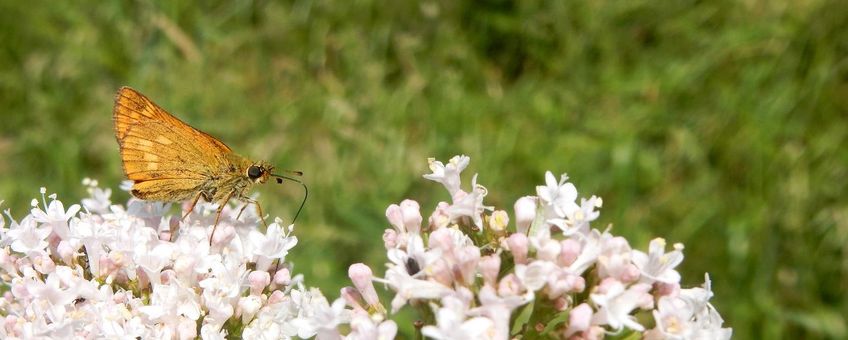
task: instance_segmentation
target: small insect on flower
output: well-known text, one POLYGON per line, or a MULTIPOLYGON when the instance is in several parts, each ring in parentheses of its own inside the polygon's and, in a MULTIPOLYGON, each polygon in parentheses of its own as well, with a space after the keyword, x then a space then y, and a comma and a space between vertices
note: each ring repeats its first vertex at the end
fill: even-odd
MULTIPOLYGON (((210 135, 192 127, 170 114, 138 91, 128 87, 122 87, 117 93, 113 114, 114 125, 125 175, 134 182, 131 191, 132 195, 143 200, 174 202, 192 199, 192 204, 183 217, 188 216, 200 198, 218 204, 215 226, 218 222, 223 208, 231 198, 246 202, 239 214, 250 204, 255 204, 260 217, 267 226, 259 203, 246 196, 253 184, 264 183, 272 176, 280 183, 285 179, 300 183, 304 187, 305 193, 303 201, 293 220, 297 218, 309 192, 303 183, 290 177, 271 173, 275 167, 264 161, 252 161, 233 152, 227 145, 210 135)), ((295 175, 303 175, 298 171, 288 171, 295 175)))

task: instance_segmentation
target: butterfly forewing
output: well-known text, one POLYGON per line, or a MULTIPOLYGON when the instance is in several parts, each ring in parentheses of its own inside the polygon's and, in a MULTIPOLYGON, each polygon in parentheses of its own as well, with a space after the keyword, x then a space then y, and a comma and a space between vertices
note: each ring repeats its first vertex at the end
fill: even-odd
POLYGON ((133 89, 125 87, 119 90, 113 115, 117 139, 120 146, 124 172, 130 180, 135 181, 132 193, 139 198, 152 200, 175 201, 187 199, 197 193, 205 182, 215 180, 214 175, 233 168, 227 157, 231 150, 226 145, 205 133, 195 129, 179 120, 133 89))

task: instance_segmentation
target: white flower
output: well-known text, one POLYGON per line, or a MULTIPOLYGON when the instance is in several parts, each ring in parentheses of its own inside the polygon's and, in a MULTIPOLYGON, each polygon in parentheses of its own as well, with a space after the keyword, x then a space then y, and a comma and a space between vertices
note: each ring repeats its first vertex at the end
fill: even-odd
POLYGON ((32 216, 28 215, 19 223, 13 221, 7 234, 7 237, 12 240, 11 247, 13 251, 25 254, 32 256, 44 253, 48 244, 46 240, 52 231, 48 228, 40 227, 32 216))
POLYGON ((645 333, 645 339, 730 339, 733 331, 729 328, 722 328, 723 320, 712 305, 707 302, 711 296, 709 277, 707 276, 704 288, 684 289, 679 296, 664 296, 659 299, 657 309, 652 312, 657 326, 645 333))
POLYGON ((548 280, 548 278, 557 267, 552 263, 547 261, 536 260, 527 265, 519 264, 515 266, 515 273, 523 285, 529 290, 536 291, 544 287, 548 280))
POLYGON ((675 250, 665 254, 665 249, 666 241, 661 238, 656 238, 650 242, 648 255, 638 250, 633 250, 632 255, 632 261, 640 271, 642 275, 641 281, 647 283, 652 283, 656 281, 671 284, 680 282, 680 274, 673 269, 682 262, 684 257, 682 252, 683 246, 679 243, 674 246, 675 250))
POLYGON ((351 327, 351 332, 344 338, 348 340, 370 340, 374 339, 379 340, 387 340, 394 339, 397 333, 397 326, 395 322, 391 320, 380 321, 381 317, 372 317, 365 313, 357 313, 354 314, 350 323, 351 327))
POLYGON ((549 219, 552 218, 566 218, 575 211, 580 208, 575 202, 578 194, 575 186, 571 183, 567 182, 568 177, 564 173, 561 177, 558 183, 553 174, 549 171, 545 173, 546 182, 546 186, 537 186, 537 194, 545 208, 545 217, 549 219))
POLYGON ((293 290, 291 295, 293 302, 299 306, 299 315, 291 321, 291 325, 297 329, 297 336, 303 338, 308 338, 316 335, 320 339, 329 339, 338 338, 339 334, 337 328, 338 325, 349 322, 350 318, 349 311, 345 309, 345 303, 344 299, 340 298, 334 301, 332 305, 328 303, 327 299, 316 289, 312 289, 308 291, 293 290))
POLYGON ((51 227, 53 232, 57 234, 60 238, 65 239, 68 237, 68 220, 75 215, 80 210, 80 206, 77 204, 71 205, 66 212, 61 201, 54 199, 49 205, 46 212, 35 206, 31 211, 34 220, 38 222, 47 224, 51 227))
MULTIPOLYGON (((406 269, 400 266, 394 266, 387 271, 384 282, 388 284, 397 292, 392 302, 392 313, 396 312, 411 299, 432 299, 439 298, 450 293, 451 289, 439 283, 425 280, 415 279, 407 273, 406 269)), ((379 281, 376 277, 374 281, 379 281)))
POLYGON ((589 199, 582 198, 580 208, 574 211, 564 218, 554 218, 547 221, 562 230, 564 236, 569 236, 578 233, 587 234, 590 228, 590 222, 596 220, 600 215, 600 213, 594 209, 601 207, 603 202, 601 198, 593 196, 589 199))
POLYGON ((507 339, 509 336, 509 322, 512 311, 534 299, 534 293, 529 291, 522 296, 508 296, 502 297, 498 295, 494 288, 488 285, 484 285, 478 294, 481 306, 468 311, 470 315, 476 315, 484 316, 493 321, 493 339, 507 339))
POLYGON ((153 292, 150 296, 150 305, 141 307, 140 311, 152 320, 157 320, 175 326, 180 317, 186 317, 193 320, 197 320, 201 314, 201 307, 199 303, 199 298, 191 288, 182 286, 178 280, 174 280, 167 284, 157 284, 153 285, 153 292))
POLYGON ((475 174, 472 179, 472 190, 470 194, 460 190, 453 194, 453 204, 447 210, 451 221, 461 217, 470 217, 475 225, 482 233, 482 215, 485 210, 492 210, 492 207, 483 205, 483 199, 487 194, 486 188, 476 183, 477 175, 475 174))
MULTIPOLYGON (((83 207, 85 207, 88 211, 100 214, 108 213, 111 204, 110 197, 112 192, 110 188, 103 189, 96 186, 96 181, 92 182, 88 182, 89 186, 87 190, 90 196, 89 198, 84 198, 81 202, 83 207)), ((85 179, 82 184, 87 185, 85 179)))
POLYGON ((597 229, 592 229, 587 236, 580 234, 581 251, 577 258, 568 268, 573 273, 580 275, 595 263, 602 250, 601 245, 602 239, 612 237, 607 233, 601 234, 597 229))
POLYGON ((429 325, 422 328, 422 333, 425 337, 441 340, 488 339, 495 339, 495 324, 491 319, 480 316, 467 319, 466 315, 468 307, 466 303, 454 296, 447 296, 441 299, 442 306, 436 310, 436 326, 429 325))
POLYGON ((277 221, 268 226, 266 233, 264 235, 258 231, 254 230, 249 234, 250 240, 253 246, 253 252, 256 256, 256 270, 268 270, 272 260, 277 259, 284 260, 289 250, 293 248, 297 243, 297 238, 284 233, 278 221, 277 221))
POLYGON ((643 331, 644 327, 630 313, 635 309, 652 303, 653 299, 649 292, 651 288, 650 285, 640 283, 627 287, 622 283, 614 279, 606 279, 601 285, 606 287, 605 292, 590 294, 590 298, 599 308, 594 317, 593 324, 608 325, 614 330, 618 331, 625 327, 631 329, 638 331, 643 331))
POLYGON ((463 155, 453 157, 446 165, 439 161, 437 161, 433 158, 428 159, 430 169, 433 173, 424 175, 424 178, 442 183, 452 196, 460 190, 460 173, 466 168, 470 161, 470 157, 463 155))
POLYGON ((599 254, 597 262, 598 266, 598 274, 600 278, 612 277, 623 282, 631 282, 638 278, 639 272, 631 262, 631 249, 626 239, 621 237, 602 238, 601 249, 601 253, 599 254))

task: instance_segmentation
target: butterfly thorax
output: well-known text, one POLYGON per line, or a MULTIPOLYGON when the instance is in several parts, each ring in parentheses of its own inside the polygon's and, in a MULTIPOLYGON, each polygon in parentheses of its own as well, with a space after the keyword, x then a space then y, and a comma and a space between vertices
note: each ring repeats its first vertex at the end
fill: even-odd
POLYGON ((234 153, 226 155, 227 160, 224 164, 228 167, 220 171, 215 175, 210 177, 206 182, 201 185, 200 192, 203 197, 206 201, 222 204, 231 199, 238 199, 243 200, 249 198, 249 192, 253 185, 259 183, 265 183, 269 177, 271 166, 266 162, 255 162, 234 153))

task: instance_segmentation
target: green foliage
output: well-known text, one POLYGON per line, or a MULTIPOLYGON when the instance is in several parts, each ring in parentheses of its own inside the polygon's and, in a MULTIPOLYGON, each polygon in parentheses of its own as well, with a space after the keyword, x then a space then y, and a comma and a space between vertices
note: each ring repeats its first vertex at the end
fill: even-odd
MULTIPOLYGON (((16 216, 22 216, 41 185, 71 202, 85 194, 79 180, 88 175, 115 189, 122 175, 110 119, 113 94, 122 85, 134 86, 186 121, 222 139, 245 156, 266 159, 283 168, 303 170, 312 193, 295 231, 301 242, 291 257, 310 284, 319 286, 331 297, 346 283, 347 265, 362 261, 377 269, 383 261, 384 207, 408 197, 418 198, 425 212, 448 197, 439 186, 422 179, 428 157, 472 156, 471 172, 481 172, 480 182, 490 189, 487 203, 511 211, 512 202, 543 182, 544 169, 569 173, 583 195, 597 194, 605 199, 600 225, 615 222, 615 230, 643 248, 657 235, 685 245, 684 284, 697 285, 709 271, 717 294, 714 302, 738 338, 841 338, 846 334, 848 264, 848 110, 848 7, 839 1, 764 2, 760 1, 443 1, 209 1, 65 2, 37 1, 0 1, 0 179, 0 197, 16 216)), ((271 215, 292 216, 302 192, 295 186, 265 185, 260 200, 271 215)), ((411 335, 411 318, 400 326, 411 335)), ((116 192, 116 202, 127 198, 124 192, 116 192)))

